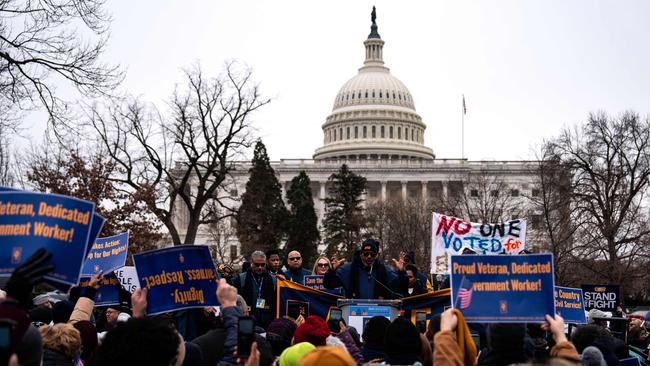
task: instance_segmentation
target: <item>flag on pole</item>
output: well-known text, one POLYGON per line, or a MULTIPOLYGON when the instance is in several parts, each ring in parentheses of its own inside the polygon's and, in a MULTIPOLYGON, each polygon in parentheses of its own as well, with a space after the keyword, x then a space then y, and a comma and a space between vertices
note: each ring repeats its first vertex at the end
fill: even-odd
POLYGON ((462 100, 463 114, 466 115, 466 105, 464 96, 463 94, 462 100))

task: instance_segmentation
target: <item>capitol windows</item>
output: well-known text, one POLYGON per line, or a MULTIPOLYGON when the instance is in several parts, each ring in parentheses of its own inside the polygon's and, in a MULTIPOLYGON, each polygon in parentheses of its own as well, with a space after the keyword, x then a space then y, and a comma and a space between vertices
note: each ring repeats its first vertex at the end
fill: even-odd
POLYGON ((368 92, 366 89, 365 94, 365 98, 368 98, 368 92))
POLYGON ((333 132, 334 132, 333 136, 333 140, 336 141, 337 139, 336 129, 334 129, 333 132))
POLYGON ((341 128, 339 128, 339 140, 343 140, 343 129, 341 128))
POLYGON ((356 125, 354 128, 354 138, 357 139, 358 139, 358 128, 356 125))
POLYGON ((389 138, 391 138, 392 140, 393 136, 393 128, 391 125, 389 128, 389 138))
POLYGON ((376 126, 372 126, 371 131, 372 138, 375 138, 376 136, 376 126))
POLYGON ((412 128, 411 133, 411 140, 414 141, 414 131, 412 128))
POLYGON ((397 130, 397 138, 400 139, 401 139, 401 127, 398 127, 397 130))
POLYGON ((365 126, 363 126, 363 138, 367 138, 367 127, 365 126))
POLYGON ((408 140, 408 128, 405 128, 405 134, 404 132, 405 140, 408 140))
POLYGON ((359 91, 358 96, 359 99, 361 99, 361 91, 359 91))
POLYGON ((380 137, 383 138, 385 137, 385 128, 386 127, 382 126, 380 128, 380 137))
POLYGON ((383 98, 383 95, 381 90, 379 93, 379 98, 383 98))
POLYGON ((375 98, 375 92, 373 89, 372 94, 372 98, 375 98))
POLYGON ((346 130, 346 139, 350 139, 350 127, 347 127, 346 130))

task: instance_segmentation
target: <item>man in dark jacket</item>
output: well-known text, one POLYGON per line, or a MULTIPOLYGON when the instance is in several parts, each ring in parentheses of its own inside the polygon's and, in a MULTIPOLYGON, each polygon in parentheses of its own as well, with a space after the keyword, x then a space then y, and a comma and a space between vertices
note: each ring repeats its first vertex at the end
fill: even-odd
POLYGON ((368 239, 363 242, 359 255, 355 255, 352 263, 343 264, 346 259, 338 260, 333 258, 331 267, 324 277, 324 286, 329 289, 342 287, 347 298, 371 299, 390 299, 403 297, 399 294, 404 292, 408 282, 404 269, 405 264, 403 260, 393 260, 397 272, 389 271, 384 264, 378 259, 379 249, 378 243, 372 239, 368 239))
POLYGON ((256 320, 257 325, 266 328, 275 317, 276 287, 276 279, 266 270, 266 255, 260 251, 254 251, 251 256, 251 265, 249 269, 233 279, 233 285, 244 299, 251 309, 250 313, 256 320))
POLYGON ((300 252, 293 250, 287 256, 287 261, 286 270, 284 273, 287 279, 300 284, 304 284, 304 275, 311 275, 311 271, 303 268, 302 269, 303 259, 300 252))

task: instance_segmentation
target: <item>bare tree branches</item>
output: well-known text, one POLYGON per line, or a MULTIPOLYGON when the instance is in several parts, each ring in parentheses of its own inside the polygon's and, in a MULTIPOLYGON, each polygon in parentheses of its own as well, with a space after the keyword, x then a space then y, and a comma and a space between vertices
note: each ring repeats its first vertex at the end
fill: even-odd
MULTIPOLYGON (((0 109, 5 108, 15 111, 30 110, 39 106, 44 107, 49 116, 51 126, 56 127, 66 125, 69 109, 69 101, 56 93, 55 86, 60 80, 65 85, 73 86, 82 96, 93 97, 110 94, 124 77, 119 67, 101 63, 99 59, 105 47, 108 35, 108 27, 111 21, 109 14, 103 8, 104 0, 0 0, 0 109)), ((55 133, 61 132, 54 128, 55 133)))
POLYGON ((121 173, 110 178, 116 182, 126 184, 134 195, 144 192, 153 192, 147 197, 157 197, 146 202, 148 206, 167 228, 174 243, 194 243, 200 225, 221 220, 213 215, 206 215, 204 210, 209 202, 214 201, 225 208, 219 197, 229 180, 229 174, 235 168, 234 163, 253 142, 249 120, 252 113, 270 101, 261 97, 257 86, 251 80, 251 71, 231 62, 227 64, 223 73, 218 78, 207 78, 198 67, 186 71, 187 83, 176 90, 171 98, 169 116, 162 116, 155 108, 145 105, 136 99, 121 105, 109 106, 105 111, 95 106, 91 116, 91 123, 121 173), (181 215, 182 219, 174 219, 174 213, 181 215))

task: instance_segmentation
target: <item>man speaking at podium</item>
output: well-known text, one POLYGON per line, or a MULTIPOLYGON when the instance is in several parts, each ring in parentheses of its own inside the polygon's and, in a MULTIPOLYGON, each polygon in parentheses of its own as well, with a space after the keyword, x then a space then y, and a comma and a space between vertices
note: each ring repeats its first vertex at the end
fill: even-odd
POLYGON ((329 289, 334 289, 342 287, 346 298, 369 299, 391 299, 400 298, 408 284, 408 279, 404 270, 405 264, 403 259, 393 261, 397 271, 391 271, 378 259, 379 249, 378 242, 372 239, 368 239, 362 242, 360 251, 354 257, 351 263, 345 263, 345 259, 332 259, 332 266, 324 276, 324 286, 329 289))

